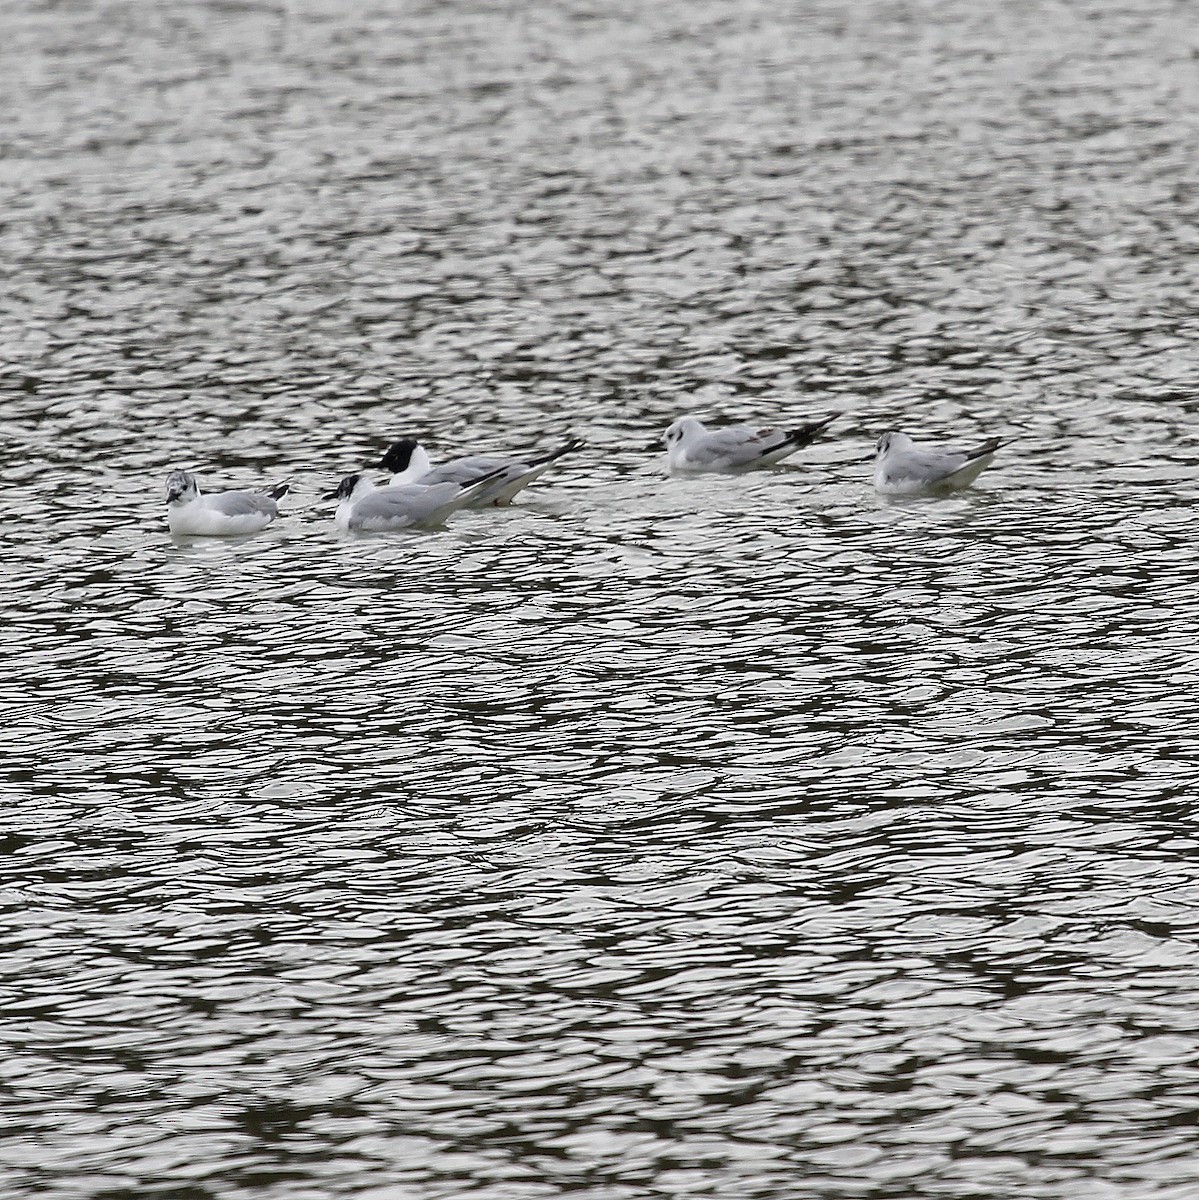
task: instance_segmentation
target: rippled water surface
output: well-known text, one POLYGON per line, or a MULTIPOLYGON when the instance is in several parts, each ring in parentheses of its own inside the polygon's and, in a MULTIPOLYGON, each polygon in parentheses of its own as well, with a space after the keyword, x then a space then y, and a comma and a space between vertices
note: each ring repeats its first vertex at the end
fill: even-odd
POLYGON ((5 523, 0 622, 3 741, 0 1194, 54 1200, 316 1200, 889 1197, 1199 1197, 1199 840, 1195 837, 1199 311, 1199 42, 1191 6, 1166 0, 657 3, 133 3, 49 0, 0 7, 0 348, 5 523), (441 533, 339 538, 319 495, 409 431, 439 455, 589 440, 509 510, 467 513, 441 533), (797 420, 836 409, 829 435, 781 468, 738 478, 667 479, 655 443, 675 415, 797 420), (1019 435, 969 493, 938 501, 881 501, 860 458, 892 426, 937 440, 1019 435), (175 465, 218 487, 292 479, 286 518, 250 540, 175 541, 166 533, 161 483, 175 465))

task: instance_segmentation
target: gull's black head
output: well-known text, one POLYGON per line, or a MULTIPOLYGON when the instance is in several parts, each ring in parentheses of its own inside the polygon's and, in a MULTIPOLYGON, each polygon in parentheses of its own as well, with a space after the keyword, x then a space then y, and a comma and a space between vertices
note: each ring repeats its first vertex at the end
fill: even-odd
POLYGON ((419 446, 418 439, 407 437, 392 443, 377 466, 394 474, 401 473, 408 469, 413 455, 419 446))
POLYGON ((322 496, 322 500, 341 500, 350 498, 363 476, 357 472, 343 477, 335 490, 322 496))
POLYGON ((168 504, 178 502, 186 502, 198 496, 198 487, 194 476, 188 472, 180 470, 174 470, 168 476, 166 482, 166 499, 168 504))

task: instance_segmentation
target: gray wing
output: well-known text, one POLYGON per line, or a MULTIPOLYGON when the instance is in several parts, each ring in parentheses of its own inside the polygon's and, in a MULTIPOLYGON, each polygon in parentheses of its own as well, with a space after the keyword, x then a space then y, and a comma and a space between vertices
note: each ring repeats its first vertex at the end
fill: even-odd
POLYGON ((977 459, 993 453, 1000 446, 1000 439, 995 438, 976 448, 964 451, 948 451, 910 450, 887 465, 887 477, 893 481, 907 480, 928 483, 934 483, 947 478, 977 459))
POLYGON ((408 525, 419 524, 436 518, 440 510, 458 496, 460 489, 457 484, 445 483, 437 486, 409 485, 384 487, 372 492, 354 504, 350 521, 351 528, 391 525, 398 528, 408 525))
POLYGON ((208 507, 229 517, 248 515, 261 515, 273 518, 279 514, 275 500, 261 492, 246 491, 229 491, 204 497, 208 507))
POLYGON ((485 475, 512 467, 523 469, 523 465, 513 460, 489 456, 478 455, 459 458, 432 469, 420 478, 419 482, 422 486, 450 482, 464 486, 485 475))
POLYGON ((707 433, 687 449, 687 459, 700 464, 723 463, 729 465, 741 465, 753 462, 774 450, 781 448, 787 441, 787 433, 779 427, 758 428, 748 425, 736 425, 707 433))

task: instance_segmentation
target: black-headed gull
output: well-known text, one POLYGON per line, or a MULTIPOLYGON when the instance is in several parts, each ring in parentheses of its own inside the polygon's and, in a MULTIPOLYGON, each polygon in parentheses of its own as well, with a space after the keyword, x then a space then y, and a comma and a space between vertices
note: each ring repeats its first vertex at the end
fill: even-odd
POLYGON ((419 484, 427 486, 447 482, 465 484, 484 475, 494 476, 489 486, 468 503, 475 507, 508 505, 519 491, 539 477, 555 460, 585 445, 581 439, 572 438, 556 450, 538 457, 520 458, 510 456, 474 455, 457 458, 439 466, 433 466, 427 453, 415 438, 405 438, 392 442, 377 468, 392 472, 391 485, 419 484))
POLYGON ((366 475, 356 473, 344 477, 336 490, 321 498, 339 500, 334 522, 340 529, 359 532, 374 532, 441 525, 455 512, 477 500, 493 482, 492 476, 484 475, 464 484, 449 482, 428 486, 408 484, 379 486, 366 475))
POLYGON ((236 536, 257 532, 273 522, 278 515, 277 501, 287 494, 290 485, 284 483, 262 490, 234 490, 205 495, 201 493, 195 476, 188 471, 176 470, 168 475, 166 482, 167 519, 171 533, 186 536, 236 536))
POLYGON ((920 448, 908 435, 893 431, 882 435, 877 444, 875 455, 874 487, 881 492, 899 495, 956 490, 969 486, 991 462, 996 451, 1010 439, 992 438, 974 448, 962 450, 948 450, 941 448, 920 448))
POLYGON ((776 426, 760 427, 742 424, 709 430, 695 416, 684 416, 671 424, 665 433, 669 470, 677 472, 716 472, 767 466, 775 464, 811 442, 819 432, 840 414, 834 413, 819 420, 788 429, 776 426))

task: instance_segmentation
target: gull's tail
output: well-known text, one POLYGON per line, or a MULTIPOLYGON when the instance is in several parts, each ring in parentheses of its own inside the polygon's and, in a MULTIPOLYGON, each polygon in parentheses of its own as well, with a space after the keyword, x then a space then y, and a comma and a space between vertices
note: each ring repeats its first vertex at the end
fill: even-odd
POLYGON ((568 441, 555 450, 540 457, 532 459, 516 468, 508 468, 508 478, 488 498, 489 503, 496 506, 503 506, 510 503, 516 494, 543 474, 554 461, 567 454, 584 447, 586 443, 584 439, 572 436, 568 441))
POLYGON ((797 449, 807 445, 828 425, 843 414, 839 412, 834 412, 821 419, 798 426, 786 432, 785 444, 797 449))
POLYGON ((1001 447, 1010 443, 1015 438, 1007 438, 993 437, 977 447, 964 451, 968 463, 987 455, 993 454, 1001 447))
POLYGON ((562 456, 584 447, 586 443, 584 439, 573 436, 559 448, 541 457, 529 460, 527 465, 531 468, 547 465, 562 456))
POLYGON ((959 467, 938 481, 938 486, 958 488, 967 486, 974 481, 990 463, 995 452, 1002 446, 1006 445, 1014 439, 1008 438, 993 437, 980 445, 962 452, 966 455, 966 461, 959 467))

